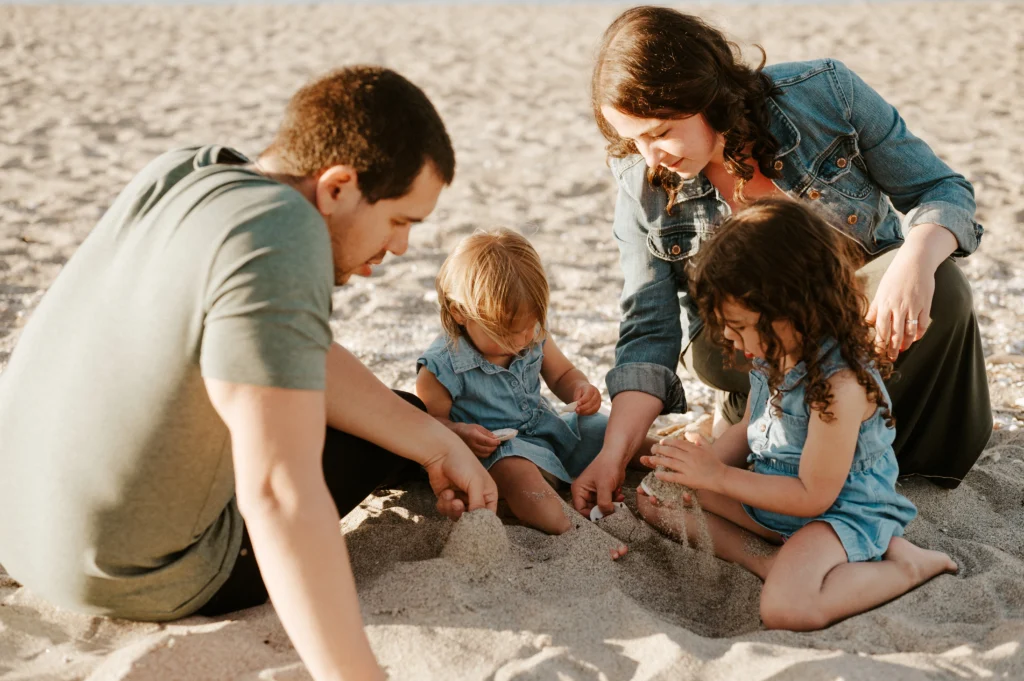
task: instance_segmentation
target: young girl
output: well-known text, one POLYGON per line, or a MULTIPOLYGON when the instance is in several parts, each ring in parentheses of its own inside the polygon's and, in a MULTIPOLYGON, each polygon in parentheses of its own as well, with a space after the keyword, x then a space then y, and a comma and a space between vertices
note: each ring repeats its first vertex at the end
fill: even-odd
POLYGON ((436 280, 443 332, 418 360, 417 393, 431 414, 449 426, 483 460, 514 515, 523 523, 553 534, 563 533, 571 527, 558 496, 546 480, 544 474, 569 484, 601 450, 608 418, 598 412, 601 405, 600 391, 566 358, 546 332, 549 287, 538 254, 523 236, 505 229, 476 233, 460 242, 444 262, 436 280), (567 406, 557 410, 540 394, 540 377, 567 406))
MULTIPOLYGON (((744 417, 711 445, 699 446, 678 439, 655 446, 644 464, 665 467, 656 477, 697 489, 718 557, 744 565, 764 580, 760 616, 768 628, 814 630, 875 607, 944 572, 956 572, 957 566, 946 554, 917 547, 902 538, 906 525, 916 516, 916 507, 896 490, 897 465, 892 445, 895 434, 888 393, 882 381, 892 364, 875 356, 871 326, 864 319, 866 301, 857 284, 848 243, 807 207, 786 199, 762 200, 725 221, 701 252, 691 276, 691 290, 714 338, 723 347, 743 353, 755 365, 750 374, 750 396, 744 417), (754 552, 752 533, 782 546, 777 552, 754 552)), ((689 511, 665 508, 640 489, 637 503, 644 518, 664 530, 673 526, 672 515, 689 511)))

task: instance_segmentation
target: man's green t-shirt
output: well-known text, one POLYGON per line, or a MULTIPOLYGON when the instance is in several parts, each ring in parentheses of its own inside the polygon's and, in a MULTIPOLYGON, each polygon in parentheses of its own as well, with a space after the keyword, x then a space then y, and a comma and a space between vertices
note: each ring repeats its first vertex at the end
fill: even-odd
POLYGON ((174 619, 198 610, 227 579, 240 547, 243 525, 235 503, 230 436, 206 394, 204 377, 252 385, 324 390, 333 272, 328 231, 318 211, 297 191, 244 168, 245 157, 225 147, 181 149, 161 156, 134 178, 67 264, 30 319, 0 381, 0 563, 16 580, 58 605, 95 614, 154 620, 174 619))

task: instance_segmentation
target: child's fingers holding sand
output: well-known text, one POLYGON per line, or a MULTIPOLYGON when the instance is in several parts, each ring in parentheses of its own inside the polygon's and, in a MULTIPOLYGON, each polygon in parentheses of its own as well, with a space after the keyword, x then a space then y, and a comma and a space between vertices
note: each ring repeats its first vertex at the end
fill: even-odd
POLYGON ((671 439, 652 446, 652 456, 642 457, 640 462, 652 468, 663 467, 668 470, 655 472, 659 479, 701 489, 715 489, 725 467, 710 449, 696 445, 682 439, 671 439))

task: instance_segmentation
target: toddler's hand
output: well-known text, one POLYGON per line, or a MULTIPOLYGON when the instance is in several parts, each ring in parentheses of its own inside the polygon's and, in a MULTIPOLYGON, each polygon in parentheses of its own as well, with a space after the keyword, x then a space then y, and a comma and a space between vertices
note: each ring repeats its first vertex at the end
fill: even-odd
POLYGON ((494 436, 492 432, 477 424, 471 424, 459 423, 455 424, 454 431, 466 444, 475 455, 480 458, 485 458, 491 455, 501 442, 494 436))
POLYGON ((577 403, 576 413, 580 415, 591 415, 595 413, 600 409, 601 403, 601 395, 599 390, 593 385, 588 382, 583 382, 578 385, 574 392, 573 401, 577 403))

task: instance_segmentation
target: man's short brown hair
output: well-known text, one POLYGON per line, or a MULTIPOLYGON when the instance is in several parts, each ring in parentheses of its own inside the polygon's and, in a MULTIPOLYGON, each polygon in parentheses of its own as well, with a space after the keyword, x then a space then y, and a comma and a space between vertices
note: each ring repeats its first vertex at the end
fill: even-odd
POLYGON ((453 181, 455 166, 454 151, 442 120, 422 90, 394 71, 383 67, 359 65, 340 69, 300 89, 288 103, 282 123, 265 155, 273 155, 286 173, 307 178, 335 165, 349 165, 357 172, 359 189, 370 203, 404 196, 428 160, 445 185, 453 181))

